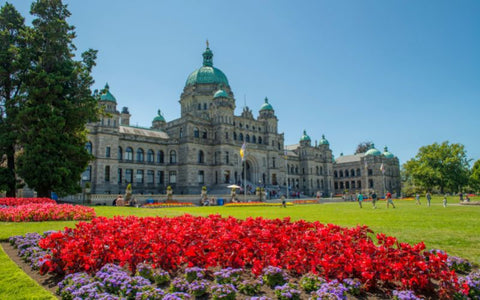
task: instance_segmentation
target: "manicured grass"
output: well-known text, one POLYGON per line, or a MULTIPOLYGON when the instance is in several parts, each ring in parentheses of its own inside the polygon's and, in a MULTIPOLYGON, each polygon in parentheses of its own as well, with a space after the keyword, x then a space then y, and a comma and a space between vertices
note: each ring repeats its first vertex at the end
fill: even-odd
POLYGON ((44 289, 35 281, 29 277, 12 261, 8 257, 0 246, 0 299, 10 299, 14 300, 21 299, 57 299, 51 293, 44 289))
MULTIPOLYGON (((309 221, 317 221, 345 226, 368 225, 376 234, 381 232, 396 237, 402 242, 413 243, 424 241, 428 249, 444 249, 448 254, 462 257, 468 259, 473 263, 480 264, 480 206, 460 206, 456 197, 449 197, 449 203, 446 209, 441 205, 442 197, 433 197, 432 207, 427 207, 424 197, 421 198, 422 206, 416 205, 414 200, 394 200, 397 209, 387 208, 384 200, 377 203, 377 209, 372 209, 371 202, 364 202, 361 210, 356 202, 329 203, 310 205, 298 205, 286 208, 278 207, 221 207, 217 206, 205 207, 159 208, 155 209, 99 206, 95 208, 98 216, 112 217, 117 215, 156 216, 171 216, 180 215, 185 213, 204 216, 212 214, 219 214, 223 216, 232 216, 243 219, 250 217, 279 218, 289 217, 293 220, 303 219, 309 221)), ((9 236, 35 232, 43 233, 48 230, 57 230, 74 226, 76 221, 64 222, 6 223, 0 224, 0 240, 6 240, 9 236)), ((0 277, 0 292, 6 288, 21 289, 31 280, 26 274, 19 270, 23 274, 23 278, 19 275, 14 282, 6 281, 9 277, 0 277)), ((5 255, 0 255, 0 267, 7 263, 14 264, 5 255)), ((39 292, 44 290, 38 286, 39 292)), ((3 299, 1 292, 0 299, 3 299)))

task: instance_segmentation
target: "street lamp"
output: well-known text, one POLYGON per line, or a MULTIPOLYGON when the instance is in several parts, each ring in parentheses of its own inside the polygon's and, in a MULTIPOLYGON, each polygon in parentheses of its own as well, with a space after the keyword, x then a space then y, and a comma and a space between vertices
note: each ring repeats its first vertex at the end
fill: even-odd
POLYGON ((82 205, 86 204, 85 203, 85 192, 86 186, 85 188, 85 183, 88 179, 89 178, 85 175, 83 175, 82 178, 82 205))

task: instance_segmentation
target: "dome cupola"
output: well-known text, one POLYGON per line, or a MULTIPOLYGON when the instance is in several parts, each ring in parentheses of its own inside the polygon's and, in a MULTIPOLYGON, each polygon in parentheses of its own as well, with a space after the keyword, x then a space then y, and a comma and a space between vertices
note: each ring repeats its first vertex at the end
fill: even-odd
POLYGON ((269 98, 265 97, 265 101, 263 105, 261 106, 260 111, 268 110, 269 111, 273 111, 273 106, 272 108, 271 104, 268 103, 268 99, 269 98))
POLYGON ((116 98, 111 94, 109 90, 109 86, 107 82, 104 88, 104 92, 100 95, 100 100, 103 101, 107 101, 116 103, 116 98))
POLYGON ((394 155, 390 152, 388 151, 388 147, 385 146, 384 149, 383 155, 387 158, 394 158, 394 155))
POLYGON ((305 141, 311 141, 311 139, 307 134, 305 129, 303 132, 302 138, 301 136, 300 141, 300 142, 305 141))
POLYGON ((324 134, 322 134, 322 137, 320 141, 319 140, 319 145, 329 145, 329 141, 326 139, 324 134))
POLYGON ((200 84, 221 84, 227 86, 229 86, 228 80, 225 74, 220 70, 214 67, 213 66, 213 53, 210 49, 207 40, 207 47, 203 55, 203 66, 196 70, 191 73, 187 78, 185 86, 200 84))
POLYGON ((218 90, 214 95, 213 97, 214 99, 219 98, 229 98, 227 93, 223 90, 218 90))
POLYGON ((162 114, 160 108, 157 112, 158 115, 153 119, 154 122, 158 121, 159 122, 166 122, 165 119, 162 114))
POLYGON ((375 149, 374 145, 372 142, 370 149, 364 154, 367 156, 371 155, 372 156, 380 156, 381 154, 381 152, 379 150, 375 149))

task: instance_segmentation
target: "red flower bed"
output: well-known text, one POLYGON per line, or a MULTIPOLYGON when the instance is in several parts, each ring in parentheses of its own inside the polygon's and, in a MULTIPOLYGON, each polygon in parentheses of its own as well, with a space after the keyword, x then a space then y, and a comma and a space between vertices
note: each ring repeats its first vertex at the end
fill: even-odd
POLYGON ((6 197, 8 198, 0 198, 0 205, 13 206, 23 205, 28 204, 52 203, 55 205, 56 201, 49 198, 12 198, 6 197))
POLYGON ((242 220, 217 216, 199 217, 185 215, 180 217, 170 218, 155 217, 141 218, 135 217, 95 218, 91 223, 81 222, 74 229, 66 228, 64 232, 54 233, 41 240, 39 244, 42 248, 51 250, 52 254, 46 256, 41 272, 72 273, 81 271, 94 272, 109 262, 129 266, 133 273, 136 265, 141 262, 148 262, 167 271, 174 271, 182 266, 210 267, 214 266, 251 268, 255 274, 260 274, 261 269, 270 265, 281 267, 297 275, 313 272, 329 279, 360 278, 367 290, 383 286, 397 286, 427 294, 431 293, 436 289, 434 282, 439 284, 441 293, 451 293, 453 288, 457 288, 455 273, 446 266, 447 254, 426 252, 423 242, 413 246, 398 242, 395 238, 379 234, 377 246, 369 236, 372 231, 367 226, 358 226, 354 228, 345 228, 330 224, 326 225, 316 222, 281 220, 268 220, 260 218, 242 220))
POLYGON ((80 206, 76 206, 68 204, 60 204, 60 205, 49 203, 45 203, 41 204, 30 204, 11 207, 0 208, 0 221, 15 222, 47 221, 74 220, 90 220, 96 216, 94 209, 89 207, 80 206))

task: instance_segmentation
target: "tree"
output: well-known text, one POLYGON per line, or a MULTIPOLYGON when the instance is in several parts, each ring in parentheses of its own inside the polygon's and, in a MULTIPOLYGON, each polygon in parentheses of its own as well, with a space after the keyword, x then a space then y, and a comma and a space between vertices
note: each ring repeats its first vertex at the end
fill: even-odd
POLYGON ((366 142, 361 142, 357 147, 355 153, 356 154, 364 153, 366 152, 370 149, 373 144, 373 142, 371 141, 364 141, 366 142))
POLYGON ((36 17, 33 21, 33 34, 32 45, 34 57, 27 79, 27 99, 19 113, 20 132, 19 137, 24 153, 18 160, 18 173, 30 187, 35 189, 39 196, 49 196, 52 189, 60 195, 76 193, 81 190, 79 183, 81 174, 86 168, 93 156, 86 151, 86 123, 97 119, 97 101, 90 90, 93 80, 90 74, 96 58, 96 51, 90 49, 82 55, 82 61, 74 60, 74 27, 69 25, 66 20, 71 14, 61 0, 36 0, 31 7, 31 14, 36 17))
POLYGON ((16 189, 15 158, 15 154, 18 142, 17 137, 18 130, 15 124, 19 108, 24 97, 24 90, 25 75, 28 69, 30 60, 28 42, 29 29, 24 25, 24 19, 12 4, 6 3, 0 10, 0 190, 6 190, 8 197, 15 197, 16 189))
POLYGON ((479 191, 480 189, 480 159, 474 163, 474 164, 472 168, 470 177, 469 178, 469 184, 475 191, 479 191))
POLYGON ((443 194, 446 189, 452 192, 456 192, 468 183, 469 166, 469 162, 466 156, 463 144, 449 144, 448 140, 441 144, 435 143, 431 145, 421 147, 415 157, 405 163, 403 167, 408 175, 412 177, 414 183, 429 190, 437 186, 443 194))

